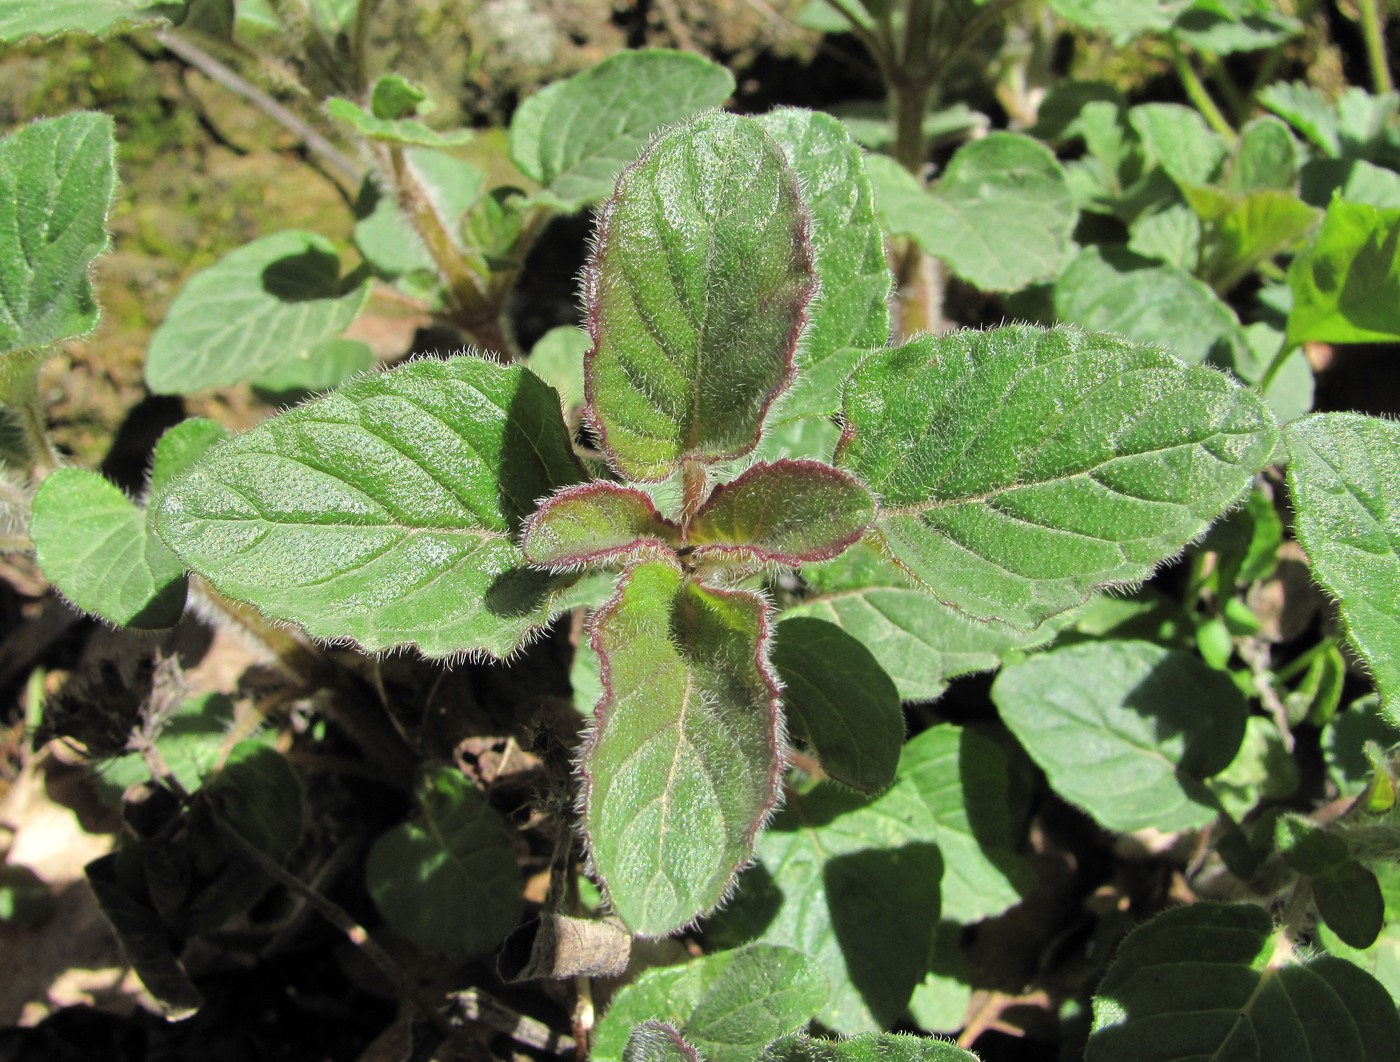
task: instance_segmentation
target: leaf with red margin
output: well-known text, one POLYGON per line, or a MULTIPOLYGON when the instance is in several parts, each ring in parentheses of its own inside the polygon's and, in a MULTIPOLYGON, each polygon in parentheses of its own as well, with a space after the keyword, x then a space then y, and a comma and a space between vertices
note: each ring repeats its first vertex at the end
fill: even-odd
POLYGON ((696 515, 687 532, 696 557, 740 563, 776 563, 792 566, 834 558, 860 539, 875 518, 875 501, 868 489, 851 475, 816 460, 782 460, 757 464, 732 481, 717 487, 696 515))
POLYGON ((604 691, 583 756, 584 826, 596 871, 615 912, 635 932, 648 937, 664 937, 714 908, 727 894, 739 869, 749 861, 757 832, 777 801, 783 747, 777 685, 766 660, 770 631, 765 601, 753 593, 709 588, 690 580, 673 561, 649 561, 630 568, 614 598, 593 617, 591 641, 600 658, 604 691))
POLYGON ((546 500, 525 524, 521 547, 528 562, 536 566, 558 570, 605 563, 630 557, 636 559, 662 551, 669 552, 679 544, 680 530, 658 512, 649 496, 642 491, 603 481, 565 488, 546 500))
POLYGON ((757 445, 767 409, 792 380, 794 349, 815 287, 808 217, 795 177, 777 144, 751 119, 715 112, 665 132, 621 178, 603 213, 585 281, 589 331, 594 345, 584 365, 588 417, 613 465, 627 480, 649 482, 664 480, 684 457, 710 463, 747 454, 757 445))

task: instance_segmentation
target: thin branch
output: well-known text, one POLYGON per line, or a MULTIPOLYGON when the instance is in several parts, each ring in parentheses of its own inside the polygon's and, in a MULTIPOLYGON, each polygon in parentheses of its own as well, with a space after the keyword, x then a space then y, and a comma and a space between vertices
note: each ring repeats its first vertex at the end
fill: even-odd
POLYGON ((155 35, 158 42, 186 63, 225 88, 246 100, 290 132, 312 153, 354 187, 358 187, 364 176, 363 168, 307 122, 259 88, 193 43, 168 31, 160 31, 155 35))
POLYGON ((1186 94, 1211 127, 1233 145, 1237 139, 1237 134, 1216 104, 1174 36, 1169 37, 1173 63, 1186 94))
POLYGON ((1384 35, 1384 19, 1376 0, 1358 0, 1359 15, 1371 74, 1373 89, 1379 95, 1394 91, 1394 84, 1387 59, 1384 35))

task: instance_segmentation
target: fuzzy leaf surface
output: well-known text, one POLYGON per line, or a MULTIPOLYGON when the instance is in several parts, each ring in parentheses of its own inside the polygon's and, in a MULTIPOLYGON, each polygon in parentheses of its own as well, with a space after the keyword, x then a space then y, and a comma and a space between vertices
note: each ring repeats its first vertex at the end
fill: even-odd
POLYGON ((654 1020, 649 1020, 634 1026, 622 1054, 622 1062, 704 1062, 697 1050, 673 1027, 666 1023, 654 1020))
POLYGON ((786 1037, 770 1045, 760 1057, 759 1062, 978 1062, 976 1056, 947 1041, 898 1033, 866 1033, 839 1040, 814 1039, 801 1033, 786 1037))
POLYGON ((797 352, 798 379, 782 404, 785 418, 808 414, 833 414, 839 410, 842 386, 854 365, 854 352, 885 346, 891 329, 888 302, 892 282, 863 153, 838 119, 823 113, 784 107, 757 119, 782 149, 799 180, 811 217, 811 235, 815 270, 820 283, 820 295, 811 306, 810 319, 797 352))
POLYGON ((725 114, 710 114, 664 133, 621 178, 600 222, 598 242, 585 278, 589 326, 594 345, 585 365, 589 415, 614 466, 630 480, 655 481, 666 477, 684 456, 708 462, 741 456, 756 447, 767 408, 792 379, 794 350, 813 288, 807 213, 781 150, 754 121, 725 114))
POLYGON ((730 557, 791 566, 832 558, 861 538, 875 516, 875 502, 869 491, 855 478, 819 461, 784 460, 757 464, 730 482, 718 486, 697 513, 688 529, 688 539, 697 556, 730 557))
POLYGON ((368 284, 343 282, 334 244, 310 232, 286 231, 263 237, 232 252, 190 279, 175 299, 166 318, 151 339, 145 373, 148 386, 157 394, 183 394, 264 377, 342 331, 358 314, 368 296, 368 284))
POLYGON ((871 166, 877 181, 880 209, 892 234, 909 235, 928 253, 944 260, 959 277, 986 291, 1013 291, 1057 275, 1068 259, 1077 210, 1066 174, 1050 150, 1028 136, 996 131, 961 148, 931 191, 924 193, 908 174, 885 160, 871 166))
POLYGON ((1400 210, 1384 210, 1335 198, 1328 206, 1320 231, 1310 246, 1295 258, 1287 274, 1294 301, 1288 317, 1287 338, 1291 345, 1313 340, 1334 343, 1393 342, 1400 338, 1400 323, 1395 308, 1400 302, 1400 210))
POLYGON ((1169 832, 1207 825, 1219 814, 1219 803, 1202 782, 1230 765, 1243 739, 1248 708, 1241 691, 1225 673, 1210 668, 1195 655, 1146 642, 1111 640, 1085 643, 1047 651, 1003 670, 993 685, 992 697, 1005 724, 1044 771, 1056 793, 1085 810, 1108 829, 1126 832, 1150 827, 1169 832))
POLYGON ((876 1031, 896 1022, 928 969, 928 959, 939 917, 939 883, 945 868, 938 847, 931 841, 932 825, 927 808, 914 789, 901 781, 873 800, 832 784, 821 784, 809 793, 789 796, 779 814, 760 837, 756 849, 759 865, 744 872, 736 896, 706 922, 711 940, 724 945, 756 940, 793 947, 803 952, 825 972, 831 985, 831 1000, 815 1015, 822 1023, 839 1032, 876 1031))
POLYGON ((1102 585, 1139 581, 1193 538, 1247 487, 1273 451, 1278 431, 1263 400, 1213 369, 1187 366, 1168 354, 1109 336, 1015 326, 985 332, 921 338, 871 356, 854 376, 846 395, 846 430, 836 461, 867 483, 882 501, 877 527, 897 559, 937 597, 978 619, 995 619, 1026 630, 1081 601, 1102 585))
POLYGON ((229 431, 210 419, 195 417, 184 420, 167 430, 159 439, 153 454, 148 495, 155 500, 183 473, 195 464, 212 446, 229 438, 229 431))
POLYGON ((455 768, 441 767, 427 773, 418 787, 419 816, 383 834, 370 849, 366 865, 366 886, 383 918, 397 932, 422 949, 459 962, 489 954, 518 923, 524 904, 511 831, 478 790, 455 768))
POLYGON ((1086 1062, 1165 1062, 1189 1058, 1239 1059, 1243 1062, 1303 1062, 1318 1059, 1353 1059, 1359 1062, 1381 1062, 1392 1057, 1400 1035, 1400 1018, 1386 990, 1370 976, 1346 961, 1325 956, 1298 963, 1281 953, 1269 912, 1250 904, 1198 903, 1168 910, 1128 935, 1096 993, 1086 1062))
POLYGON ((734 90, 733 76, 723 67, 692 53, 654 49, 621 53, 574 77, 551 85, 526 99, 514 115, 510 130, 510 154, 521 170, 544 188, 542 199, 569 213, 608 195, 618 173, 635 160, 638 152, 656 130, 723 103, 734 90))
POLYGON ((156 20, 175 21, 181 20, 190 0, 167 2, 163 0, 9 0, 0 11, 0 41, 14 42, 33 37, 50 37, 72 33, 100 35, 116 29, 156 20))
POLYGON ((572 486, 547 499, 527 521, 520 546, 530 564, 548 568, 569 568, 673 549, 679 542, 679 529, 658 512, 650 497, 642 491, 603 481, 572 486))
POLYGON ((178 620, 185 604, 186 582, 179 560, 147 530, 147 514, 100 474, 87 469, 65 468, 47 476, 35 497, 30 532, 44 576, 78 607, 119 625, 149 630, 170 627, 178 620))
POLYGON ((827 983, 820 967, 795 949, 760 944, 711 954, 680 965, 648 969, 618 993, 598 1026, 592 1057, 600 1062, 621 1060, 631 1029, 640 1022, 654 1019, 670 1025, 709 1062, 752 1062, 770 1042, 802 1026, 827 998, 827 983))
POLYGON ((506 656, 550 616, 552 599, 565 583, 528 568, 513 538, 539 498, 582 478, 562 422, 557 394, 523 369, 500 367, 469 356, 444 361, 421 359, 386 373, 352 382, 331 395, 282 414, 217 447, 168 490, 157 508, 157 531, 184 561, 227 595, 254 603, 269 616, 302 624, 316 638, 353 639, 370 651, 414 644, 430 657, 476 650, 506 656))
POLYGON ((1368 665, 1385 709, 1392 719, 1400 718, 1400 426, 1390 421, 1343 412, 1310 416, 1290 425, 1285 435, 1291 457, 1287 478, 1296 511, 1296 534, 1312 562, 1314 576, 1338 601, 1350 639, 1368 665))
POLYGON ((0 245, 8 249, 0 258, 0 358, 91 332, 98 323, 99 311, 88 276, 92 261, 108 247, 107 216, 117 180, 112 119, 102 114, 78 112, 58 118, 33 122, 0 141, 0 245))
POLYGON ((672 562, 639 563, 628 572, 616 596, 595 616, 591 641, 601 660, 605 696, 596 709, 596 726, 584 751, 585 804, 584 823, 595 865, 616 913, 638 934, 663 937, 716 906, 751 853, 755 835, 776 801, 781 756, 777 688, 765 662, 769 633, 765 601, 751 593, 711 589, 689 581, 672 562))
POLYGON ((898 690, 866 647, 836 625, 813 617, 790 617, 778 623, 771 661, 783 684, 783 705, 789 724, 812 748, 828 776, 858 791, 875 794, 894 782, 905 726, 898 690))

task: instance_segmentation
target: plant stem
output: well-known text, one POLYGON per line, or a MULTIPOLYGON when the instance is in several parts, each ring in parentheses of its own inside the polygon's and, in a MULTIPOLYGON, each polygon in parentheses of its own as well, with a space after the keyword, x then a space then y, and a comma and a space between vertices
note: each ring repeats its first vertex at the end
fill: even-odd
POLYGON ((1359 16, 1369 64, 1374 92, 1379 95, 1394 91, 1394 84, 1387 61, 1384 37, 1384 20, 1376 0, 1358 0, 1359 16))
POLYGON ((1173 63, 1186 94, 1211 127, 1233 145, 1238 135, 1213 100, 1189 59, 1182 50, 1175 36, 1169 36, 1173 63))
POLYGON ((159 43, 182 60, 225 88, 248 101, 299 139, 310 153, 320 158, 328 167, 357 189, 365 176, 362 167, 337 147, 326 137, 286 107, 193 43, 168 31, 160 31, 154 35, 159 43))
POLYGON ((708 474, 704 465, 695 459, 685 458, 681 464, 683 495, 680 521, 683 535, 687 532, 690 523, 706 499, 708 483, 708 474))
POLYGON ((361 93, 368 87, 367 54, 368 34, 376 0, 359 0, 350 40, 351 54, 351 80, 356 92, 361 93))

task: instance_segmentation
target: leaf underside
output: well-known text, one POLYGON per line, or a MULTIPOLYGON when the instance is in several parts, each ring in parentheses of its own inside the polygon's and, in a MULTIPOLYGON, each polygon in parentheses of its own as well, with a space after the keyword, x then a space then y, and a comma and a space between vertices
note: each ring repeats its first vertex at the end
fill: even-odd
POLYGON ((409 644, 434 657, 474 651, 506 656, 550 617, 553 598, 568 582, 528 568, 513 538, 539 498, 582 478, 561 418, 557 394, 523 369, 497 366, 465 355, 445 361, 424 359, 347 385, 337 392, 289 411, 212 450, 167 492, 157 508, 157 531, 188 565, 227 595, 251 602, 272 617, 302 624, 314 637, 354 640, 371 652, 409 644))
POLYGON ((600 222, 598 241, 585 278, 589 328, 594 344, 585 364, 589 417, 614 467, 632 481, 658 481, 669 475, 684 457, 710 462, 741 456, 756 447, 766 409, 791 380, 793 351, 813 288, 806 213, 793 175, 776 144, 751 120, 715 113, 664 133, 621 178, 600 222))
POLYGON ((1273 451, 1278 432, 1263 400, 1213 369, 1187 366, 1169 355, 1109 336, 1015 326, 990 331, 921 338, 871 356, 854 375, 846 397, 847 427, 836 460, 870 486, 882 503, 876 526, 894 557, 935 596, 972 616, 1029 629, 1108 584, 1137 582, 1194 538, 1244 490, 1273 451))
POLYGON ((749 859, 756 832, 777 799, 781 744, 776 685, 763 660, 768 632, 764 600, 747 592, 714 590, 689 581, 673 563, 657 561, 637 564, 627 573, 616 596, 593 619, 592 643, 601 660, 605 696, 596 711, 596 725, 584 752, 585 825, 594 864, 616 913, 638 934, 660 937, 685 925, 721 901, 739 868, 749 859))

